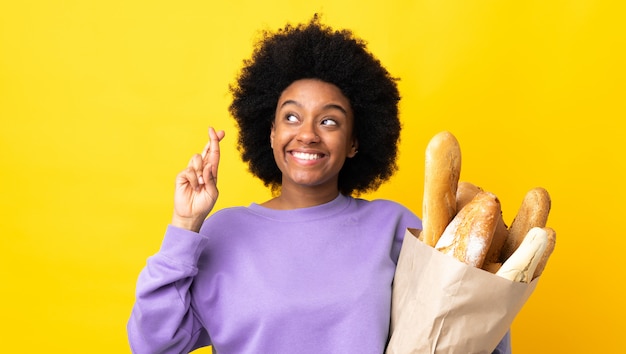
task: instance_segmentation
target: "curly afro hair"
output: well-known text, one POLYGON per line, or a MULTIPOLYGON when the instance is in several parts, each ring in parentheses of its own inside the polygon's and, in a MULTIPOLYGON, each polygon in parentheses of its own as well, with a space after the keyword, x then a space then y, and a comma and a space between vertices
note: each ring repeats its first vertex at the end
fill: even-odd
POLYGON ((397 170, 396 159, 401 126, 398 116, 398 103, 400 99, 396 80, 367 49, 364 41, 354 36, 350 30, 336 31, 320 22, 319 16, 315 15, 308 24, 289 25, 273 33, 264 30, 261 40, 256 43, 251 59, 246 60, 237 80, 230 88, 234 98, 229 108, 239 127, 238 145, 243 161, 248 163, 250 172, 259 178, 275 192, 280 189, 282 178, 281 172, 275 163, 269 140, 271 127, 275 117, 276 105, 282 92, 293 82, 302 79, 317 79, 337 86, 350 102, 354 116, 354 133, 359 143, 359 153, 354 157, 346 160, 339 174, 338 189, 344 195, 358 194, 375 190, 397 170))

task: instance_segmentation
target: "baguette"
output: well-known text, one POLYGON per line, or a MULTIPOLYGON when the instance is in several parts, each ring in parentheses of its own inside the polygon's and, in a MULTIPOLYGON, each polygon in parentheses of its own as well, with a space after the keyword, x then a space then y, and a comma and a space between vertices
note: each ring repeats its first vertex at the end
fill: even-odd
POLYGON ((483 269, 489 271, 493 273, 498 270, 501 264, 501 256, 502 250, 506 241, 509 236, 509 230, 502 217, 502 213, 500 213, 498 219, 492 242, 487 253, 483 267, 483 269))
POLYGON ((445 254, 450 254, 460 261, 477 268, 481 268, 492 240, 501 211, 500 202, 494 194, 487 192, 479 192, 468 204, 463 207, 444 231, 434 248, 445 254))
POLYGON ((428 144, 426 149, 423 206, 422 210, 423 218, 422 222, 423 230, 421 237, 423 242, 432 247, 436 245, 444 230, 457 213, 456 204, 456 195, 461 167, 461 153, 458 141, 450 132, 445 131, 435 135, 428 144))
POLYGON ((469 182, 463 181, 459 181, 456 194, 456 210, 459 211, 473 199, 479 192, 483 191, 481 188, 469 182))
MULTIPOLYGON (((509 233, 508 228, 502 217, 502 213, 500 213, 491 243, 485 257, 482 269, 494 273, 498 270, 502 263, 500 260, 502 249, 509 233)), ((463 181, 458 183, 457 196, 457 210, 461 210, 466 205, 482 190, 480 187, 468 182, 463 181)))
POLYGON ((548 235, 546 230, 538 227, 533 227, 524 238, 519 246, 511 256, 503 263, 501 268, 495 274, 511 281, 529 283, 532 279, 538 265, 546 249, 548 242, 548 235))
POLYGON ((531 228, 536 227, 540 228, 545 227, 551 207, 551 200, 547 191, 544 188, 538 187, 528 191, 509 229, 509 234, 502 249, 500 260, 503 262, 510 257, 513 253, 520 245, 531 228))
POLYGON ((542 256, 536 268, 534 273, 533 278, 534 279, 538 277, 542 274, 545 267, 549 258, 554 250, 555 246, 556 238, 556 233, 554 229, 547 227, 542 228, 547 234, 547 243, 545 251, 542 256))

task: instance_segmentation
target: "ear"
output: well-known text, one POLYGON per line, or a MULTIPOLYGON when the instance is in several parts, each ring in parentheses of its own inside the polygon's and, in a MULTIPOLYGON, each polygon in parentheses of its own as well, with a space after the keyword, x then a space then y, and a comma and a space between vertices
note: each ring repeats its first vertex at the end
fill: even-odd
POLYGON ((273 142, 275 134, 275 126, 273 121, 272 123, 270 133, 270 147, 273 148, 273 142))
POLYGON ((355 138, 353 138, 352 144, 348 153, 347 157, 349 158, 353 158, 358 152, 358 140, 355 138))

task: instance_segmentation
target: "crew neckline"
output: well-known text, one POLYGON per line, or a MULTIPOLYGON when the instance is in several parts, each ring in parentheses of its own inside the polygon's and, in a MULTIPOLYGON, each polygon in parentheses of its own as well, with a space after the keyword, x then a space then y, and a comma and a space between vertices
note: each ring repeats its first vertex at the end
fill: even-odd
POLYGON ((352 198, 339 193, 339 195, 334 199, 326 203, 314 206, 308 207, 284 210, 267 208, 257 203, 251 203, 248 208, 253 213, 272 219, 289 222, 299 222, 329 217, 338 214, 349 206, 352 198))

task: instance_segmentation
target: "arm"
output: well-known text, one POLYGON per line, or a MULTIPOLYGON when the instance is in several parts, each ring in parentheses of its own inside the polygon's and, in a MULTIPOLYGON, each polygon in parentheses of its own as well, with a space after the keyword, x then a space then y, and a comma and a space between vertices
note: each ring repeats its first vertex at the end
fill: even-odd
POLYGON ((208 337, 193 310, 189 289, 198 270, 196 265, 207 240, 197 232, 214 206, 218 195, 216 184, 220 153, 219 143, 225 134, 210 127, 209 134, 210 140, 201 154, 194 155, 186 168, 177 175, 172 223, 167 231, 160 250, 157 254, 149 258, 146 266, 140 274, 137 284, 136 299, 127 328, 131 347, 134 353, 185 353, 197 347, 208 344, 208 337))
POLYGON ((508 331, 500 342, 492 353, 493 354, 511 354, 512 352, 511 344, 510 331, 508 331))
POLYGON ((189 291, 193 278, 197 273, 196 262, 207 241, 205 237, 189 231, 169 226, 160 250, 157 254, 149 258, 146 266, 139 275, 136 291, 136 301, 127 326, 129 342, 133 353, 186 353, 195 348, 209 344, 208 337, 196 315, 191 304, 191 297, 189 291))

